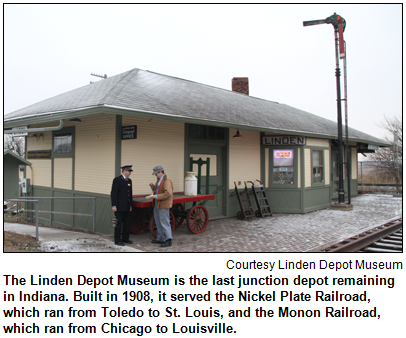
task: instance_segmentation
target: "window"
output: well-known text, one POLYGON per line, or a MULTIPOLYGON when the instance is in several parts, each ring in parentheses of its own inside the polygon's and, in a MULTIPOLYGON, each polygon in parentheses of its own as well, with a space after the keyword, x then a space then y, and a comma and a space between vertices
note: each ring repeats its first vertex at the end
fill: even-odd
POLYGON ((312 158, 313 170, 312 177, 313 183, 323 183, 324 181, 324 167, 323 162, 324 164, 323 155, 323 151, 321 150, 313 150, 312 154, 312 158))
MULTIPOLYGON (((210 160, 210 169, 209 167, 210 176, 217 176, 217 155, 215 154, 190 154, 190 157, 194 159, 192 160, 197 160, 200 158, 204 161, 206 161, 208 157, 210 160)), ((207 175, 207 166, 208 165, 204 164, 201 167, 201 173, 202 177, 207 175)), ((198 164, 194 163, 193 165, 193 169, 192 171, 196 172, 197 175, 198 171, 198 164)))
POLYGON ((66 128, 60 131, 53 132, 53 157, 72 157, 74 153, 74 132, 73 128, 66 128))
POLYGON ((273 149, 273 184, 294 184, 294 149, 273 149))
POLYGON ((294 184, 294 168, 292 167, 279 167, 275 168, 274 166, 273 171, 273 184, 294 184))
POLYGON ((54 136, 54 150, 53 148, 54 153, 62 154, 71 153, 72 151, 72 133, 67 133, 63 134, 59 134, 54 136))
POLYGON ((189 128, 189 138, 192 139, 202 140, 215 141, 225 141, 225 128, 212 126, 196 125, 190 125, 189 128))

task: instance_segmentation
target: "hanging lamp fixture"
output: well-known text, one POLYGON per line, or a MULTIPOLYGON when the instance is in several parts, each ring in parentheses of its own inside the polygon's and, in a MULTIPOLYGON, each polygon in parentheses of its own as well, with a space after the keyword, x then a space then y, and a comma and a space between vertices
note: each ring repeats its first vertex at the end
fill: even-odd
POLYGON ((243 137, 240 133, 238 129, 237 130, 237 131, 235 135, 234 134, 233 138, 243 138, 243 137))

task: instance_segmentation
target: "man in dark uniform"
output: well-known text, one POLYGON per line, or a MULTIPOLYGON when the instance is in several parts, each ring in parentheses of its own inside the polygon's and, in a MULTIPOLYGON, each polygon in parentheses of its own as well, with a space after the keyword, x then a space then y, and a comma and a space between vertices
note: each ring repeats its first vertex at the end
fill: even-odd
POLYGON ((134 243, 129 239, 131 220, 130 215, 132 208, 132 182, 129 177, 132 172, 132 165, 122 166, 122 174, 113 180, 111 192, 111 198, 112 210, 115 214, 118 221, 114 231, 114 236, 115 244, 119 246, 124 246, 124 243, 130 244, 134 243))

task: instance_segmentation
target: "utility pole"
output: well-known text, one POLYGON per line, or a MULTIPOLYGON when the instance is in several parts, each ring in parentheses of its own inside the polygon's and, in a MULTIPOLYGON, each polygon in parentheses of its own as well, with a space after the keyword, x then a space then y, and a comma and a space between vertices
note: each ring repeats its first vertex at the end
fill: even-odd
POLYGON ((352 205, 346 204, 344 200, 345 196, 344 188, 343 169, 343 147, 342 124, 341 95, 340 76, 339 59, 345 57, 343 34, 346 26, 346 22, 344 18, 334 13, 333 15, 325 19, 308 21, 303 21, 303 27, 322 24, 332 24, 334 28, 335 42, 335 53, 336 67, 335 71, 336 81, 337 103, 337 113, 338 135, 338 154, 339 158, 338 169, 339 180, 338 203, 338 208, 334 207, 334 209, 345 210, 352 210, 352 205))

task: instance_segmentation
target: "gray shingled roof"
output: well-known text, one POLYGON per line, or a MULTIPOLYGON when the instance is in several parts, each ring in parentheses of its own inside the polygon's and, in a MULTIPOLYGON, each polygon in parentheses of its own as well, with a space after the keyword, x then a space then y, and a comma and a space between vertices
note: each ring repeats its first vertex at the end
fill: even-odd
MULTIPOLYGON (((314 134, 322 137, 337 138, 337 123, 287 105, 261 99, 230 91, 186 80, 138 69, 134 69, 126 72, 76 89, 45 100, 8 114, 4 116, 5 126, 17 119, 23 121, 41 118, 51 115, 56 119, 58 115, 96 107, 112 107, 117 110, 117 114, 123 113, 136 115, 140 112, 153 115, 157 114, 175 119, 191 119, 190 123, 218 123, 219 125, 273 132, 303 134, 314 134)), ((351 140, 366 142, 382 145, 389 145, 385 141, 349 127, 349 136, 351 140)))

